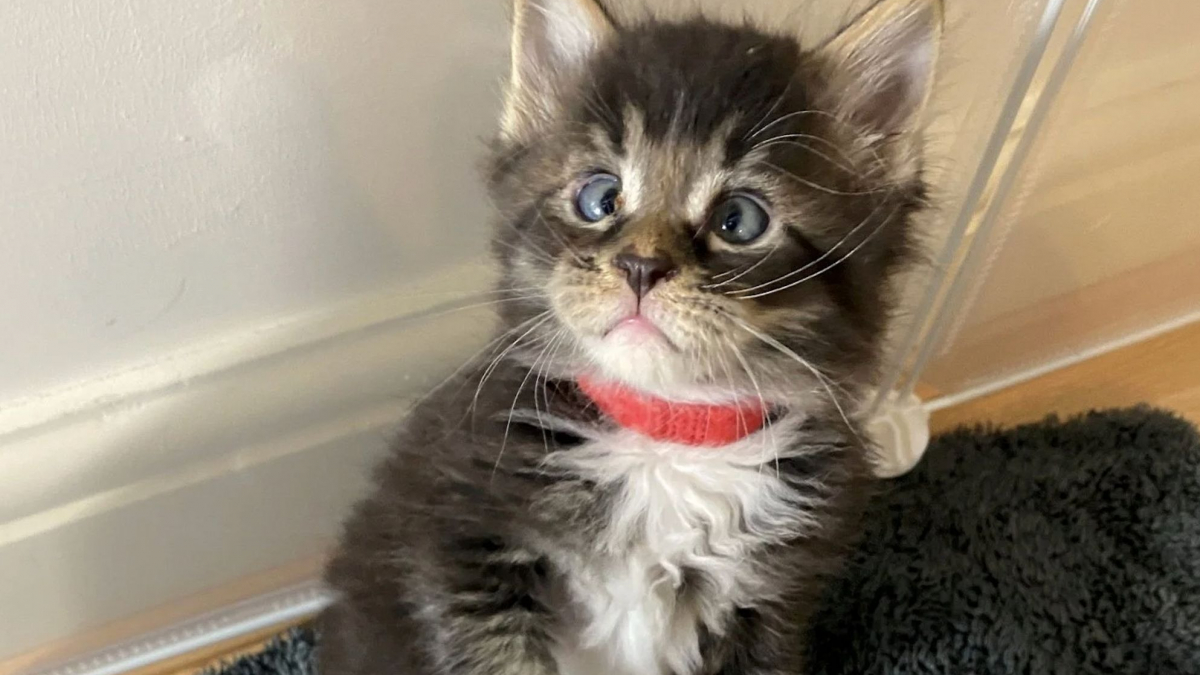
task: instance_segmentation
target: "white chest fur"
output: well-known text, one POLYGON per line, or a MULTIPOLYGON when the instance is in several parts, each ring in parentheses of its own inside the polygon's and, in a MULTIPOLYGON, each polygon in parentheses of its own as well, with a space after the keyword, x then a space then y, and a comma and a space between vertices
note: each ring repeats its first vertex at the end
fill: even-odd
POLYGON ((576 617, 562 638, 558 661, 563 675, 692 673, 699 662, 700 627, 719 632, 733 609, 770 593, 771 585, 754 562, 754 550, 813 526, 801 496, 777 476, 771 459, 783 429, 759 434, 718 450, 661 443, 622 431, 553 458, 603 485, 619 488, 606 530, 593 555, 565 562, 572 575, 568 590, 576 617), (685 592, 687 578, 703 578, 702 592, 685 592))

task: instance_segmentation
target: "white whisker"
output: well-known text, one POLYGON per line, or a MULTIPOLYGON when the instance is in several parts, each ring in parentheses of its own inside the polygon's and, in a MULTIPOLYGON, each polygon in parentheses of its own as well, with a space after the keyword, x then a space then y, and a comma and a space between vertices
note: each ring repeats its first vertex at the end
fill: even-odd
POLYGON ((832 388, 833 382, 809 362, 801 357, 794 351, 784 345, 774 338, 754 328, 739 318, 730 316, 734 323, 761 341, 793 360, 811 373, 823 387, 829 396, 831 401, 849 430, 857 437, 857 432, 832 388))
MULTIPOLYGON (((506 447, 517 402, 524 387, 531 377, 537 370, 538 363, 544 358, 555 341, 557 333, 546 338, 546 344, 532 364, 521 381, 513 397, 506 423, 502 440, 491 474, 493 480, 498 469, 506 447)), ((539 421, 541 417, 541 413, 537 406, 537 393, 535 389, 534 394, 534 402, 539 421)), ((543 440, 546 444, 545 436, 543 431, 543 440)))
POLYGON ((813 260, 793 270, 787 272, 775 278, 745 289, 735 289, 727 294, 734 295, 753 292, 788 279, 805 271, 817 265, 830 256, 861 229, 867 225, 878 210, 885 202, 879 201, 861 221, 823 253, 813 260))
MULTIPOLYGON (((521 322, 510 328, 503 331, 489 341, 469 357, 456 369, 430 391, 417 400, 414 407, 422 402, 464 370, 478 364, 481 356, 486 352, 494 353, 498 349, 497 345, 507 338, 524 329, 532 323, 541 319, 547 318, 551 311, 547 310, 521 322)), ((454 424, 450 428, 457 428, 459 424, 474 412, 474 402, 466 410, 458 423, 454 424)), ((455 392, 456 396, 468 382, 464 381, 455 392)), ((479 394, 478 389, 475 395, 476 400, 479 394)), ((479 386, 483 386, 481 381, 479 386)))
POLYGON ((552 266, 557 262, 545 254, 535 250, 526 249, 508 241, 497 239, 495 243, 505 247, 517 253, 522 253, 530 255, 533 258, 552 266))
POLYGON ((829 112, 812 109, 796 111, 781 116, 759 129, 747 139, 751 140, 764 132, 768 129, 789 119, 799 116, 812 114, 817 115, 822 115, 838 121, 841 119, 829 112))
MULTIPOLYGON (((751 381, 763 410, 767 417, 765 421, 767 427, 765 432, 768 437, 770 450, 775 462, 776 475, 779 476, 778 446, 773 427, 769 418, 769 410, 758 382, 748 362, 735 342, 731 339, 727 339, 728 343, 751 381)), ((764 454, 768 446, 764 443, 764 454)))
POLYGON ((792 83, 790 81, 768 109, 756 123, 751 128, 743 138, 743 140, 749 140, 754 138, 764 127, 767 122, 786 98, 792 87, 792 83))
POLYGON ((474 364, 479 357, 486 351, 494 347, 495 345, 514 332, 521 329, 529 321, 525 321, 511 329, 504 331, 497 336, 490 340, 470 356, 458 367, 442 380, 415 401, 412 407, 418 406, 444 386, 465 369, 474 364))
POLYGON ((786 177, 791 179, 813 189, 829 194, 839 196, 863 196, 875 194, 886 191, 884 188, 868 190, 848 191, 840 190, 819 184, 802 177, 786 169, 766 160, 758 160, 758 163, 768 166, 780 172, 786 177))
POLYGON ((540 207, 536 208, 537 219, 556 239, 575 259, 578 264, 582 266, 586 266, 583 256, 566 241, 565 237, 553 227, 545 217, 540 207))
POLYGON ((781 287, 747 295, 747 291, 734 291, 742 294, 737 296, 742 299, 752 299, 787 290, 824 274, 849 259, 866 244, 889 223, 899 209, 898 204, 882 222, 878 225, 860 242, 844 255, 822 268, 806 276, 791 282, 781 287))
POLYGON ((730 278, 715 284, 706 285, 705 288, 710 289, 715 289, 729 284, 734 282, 748 274, 761 265, 774 253, 778 250, 778 244, 776 244, 756 262, 730 278))
MULTIPOLYGON (((808 144, 792 140, 785 140, 789 137, 804 137, 829 142, 817 136, 806 134, 790 134, 777 137, 759 143, 754 146, 753 150, 765 149, 777 145, 796 147, 807 151, 825 160, 853 177, 861 178, 865 175, 851 164, 847 156, 844 160, 835 158, 824 152, 808 144)), ((846 155, 839 149, 839 154, 846 155)))
POLYGON ((506 355, 512 351, 522 340, 552 317, 552 310, 548 310, 532 318, 537 321, 526 330, 494 358, 482 374, 473 397, 469 410, 473 412, 477 406, 479 397, 485 383, 506 355))
MULTIPOLYGON (((525 232, 515 224, 506 220, 502 223, 511 229, 527 243, 534 251, 543 256, 548 260, 553 260, 554 256, 544 249, 525 232)), ((540 211, 537 213, 540 215, 540 211)))

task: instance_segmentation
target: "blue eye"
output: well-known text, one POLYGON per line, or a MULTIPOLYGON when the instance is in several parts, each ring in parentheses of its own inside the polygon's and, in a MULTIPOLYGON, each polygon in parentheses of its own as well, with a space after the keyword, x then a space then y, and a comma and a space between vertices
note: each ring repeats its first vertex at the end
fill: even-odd
POLYGON ((764 208, 753 198, 742 195, 735 195, 724 201, 715 208, 710 219, 710 227, 717 236, 728 243, 737 245, 750 243, 764 234, 768 227, 770 219, 764 208))
POLYGON ((597 222, 615 213, 618 209, 621 190, 620 180, 613 175, 600 173, 590 177, 577 192, 575 204, 578 214, 585 220, 589 222, 597 222))

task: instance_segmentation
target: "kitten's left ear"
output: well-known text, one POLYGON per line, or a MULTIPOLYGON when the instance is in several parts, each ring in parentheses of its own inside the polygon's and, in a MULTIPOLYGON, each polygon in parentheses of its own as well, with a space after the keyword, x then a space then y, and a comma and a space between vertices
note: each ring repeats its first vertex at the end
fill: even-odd
POLYGON ((510 139, 518 139, 535 133, 539 127, 557 114, 563 89, 577 79, 588 59, 614 31, 614 23, 605 8, 596 0, 513 0, 513 18, 511 48, 511 72, 507 90, 501 130, 502 135, 510 139))
POLYGON ((835 98, 835 106, 843 117, 863 127, 870 136, 893 137, 915 131, 932 87, 943 27, 943 8, 941 0, 880 0, 860 15, 818 51, 829 62, 831 95, 835 98))

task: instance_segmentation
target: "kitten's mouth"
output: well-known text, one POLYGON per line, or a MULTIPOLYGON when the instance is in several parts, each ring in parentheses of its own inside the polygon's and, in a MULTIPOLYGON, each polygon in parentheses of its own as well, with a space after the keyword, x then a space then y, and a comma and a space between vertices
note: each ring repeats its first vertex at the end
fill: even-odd
POLYGON ((618 340, 632 344, 643 344, 647 342, 658 341, 663 343, 677 351, 677 347, 655 323, 643 314, 635 313, 618 321, 604 333, 604 339, 618 340))

